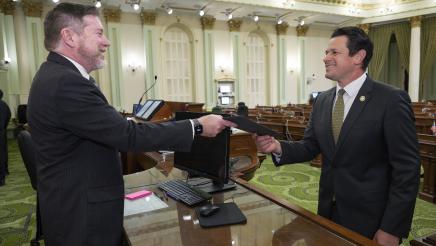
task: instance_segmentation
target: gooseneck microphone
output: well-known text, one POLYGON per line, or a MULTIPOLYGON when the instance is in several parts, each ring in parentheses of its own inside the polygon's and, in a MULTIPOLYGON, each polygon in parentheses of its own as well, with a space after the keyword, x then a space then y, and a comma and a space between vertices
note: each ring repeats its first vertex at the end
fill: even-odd
POLYGON ((157 81, 157 75, 154 76, 154 81, 152 85, 143 93, 139 100, 138 105, 141 105, 141 103, 144 97, 147 93, 148 91, 152 89, 155 85, 157 81))

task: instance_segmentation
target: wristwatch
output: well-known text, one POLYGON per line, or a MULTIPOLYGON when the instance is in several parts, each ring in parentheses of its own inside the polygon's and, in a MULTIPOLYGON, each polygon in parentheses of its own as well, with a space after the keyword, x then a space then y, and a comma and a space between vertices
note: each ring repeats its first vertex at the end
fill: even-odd
POLYGON ((194 129, 195 135, 199 135, 203 133, 203 127, 199 121, 197 120, 199 119, 193 119, 194 127, 194 129))

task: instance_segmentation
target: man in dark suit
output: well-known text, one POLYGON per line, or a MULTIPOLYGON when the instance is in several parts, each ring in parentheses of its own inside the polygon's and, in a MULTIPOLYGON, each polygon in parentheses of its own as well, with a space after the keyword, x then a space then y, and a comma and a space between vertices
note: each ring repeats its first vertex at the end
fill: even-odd
POLYGON ((376 241, 382 245, 398 245, 401 238, 407 237, 410 229, 419 183, 420 160, 413 113, 409 96, 406 92, 372 80, 365 72, 372 55, 373 46, 367 35, 361 29, 354 27, 344 27, 334 31, 325 54, 324 60, 326 71, 325 77, 338 82, 337 86, 319 95, 313 106, 312 113, 303 140, 296 142, 278 141, 269 136, 258 136, 256 142, 260 151, 273 154, 273 159, 276 165, 308 161, 321 152, 323 160, 320 181, 318 214, 376 241))
POLYGON ((2 100, 3 98, 3 92, 4 91, 0 90, 0 186, 1 186, 5 185, 5 178, 8 173, 9 175, 8 164, 8 156, 7 135, 7 127, 9 123, 11 116, 11 112, 9 106, 2 100))
POLYGON ((125 119, 111 106, 89 75, 91 71, 101 68, 104 64, 104 54, 110 44, 104 34, 102 25, 96 7, 67 3, 61 3, 48 13, 44 22, 45 46, 49 53, 47 61, 43 63, 34 78, 30 92, 28 106, 28 120, 36 151, 38 190, 45 244, 49 246, 68 245, 121 245, 123 216, 124 188, 119 155, 119 151, 130 151, 177 150, 186 151, 190 149, 194 133, 212 137, 219 133, 224 127, 234 125, 216 115, 208 115, 192 121, 188 120, 158 124, 148 123, 139 125, 125 119))

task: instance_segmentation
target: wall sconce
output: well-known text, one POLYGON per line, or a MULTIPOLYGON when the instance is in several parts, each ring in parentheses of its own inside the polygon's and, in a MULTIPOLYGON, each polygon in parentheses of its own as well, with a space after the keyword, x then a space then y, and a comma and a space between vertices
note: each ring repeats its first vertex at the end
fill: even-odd
POLYGON ((5 59, 0 60, 0 70, 4 70, 4 71, 8 70, 9 66, 10 62, 11 64, 11 59, 7 57, 3 58, 5 59))
POLYGON ((129 69, 131 69, 132 72, 134 72, 142 67, 140 66, 142 65, 136 64, 132 64, 134 63, 128 65, 129 69))

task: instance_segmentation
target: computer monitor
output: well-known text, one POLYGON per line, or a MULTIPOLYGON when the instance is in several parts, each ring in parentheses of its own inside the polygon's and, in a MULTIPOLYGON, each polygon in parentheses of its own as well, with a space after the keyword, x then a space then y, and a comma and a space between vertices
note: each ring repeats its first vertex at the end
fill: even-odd
POLYGON ((164 101, 162 100, 147 100, 144 104, 144 105, 138 107, 141 107, 134 116, 143 120, 150 120, 157 111, 164 105, 164 101))
MULTIPOLYGON (((215 192, 230 189, 235 187, 234 182, 229 182, 230 170, 229 160, 230 142, 230 128, 226 128, 214 138, 204 137, 196 135, 192 143, 190 152, 184 152, 176 151, 174 154, 174 167, 187 171, 191 177, 194 176, 200 176, 211 180, 212 182, 199 181, 197 184, 189 183, 206 192, 215 192)), ((176 112, 176 120, 181 120, 198 118, 208 113, 184 112, 176 112)))
POLYGON ((219 90, 220 93, 231 93, 231 85, 220 85, 219 90))

